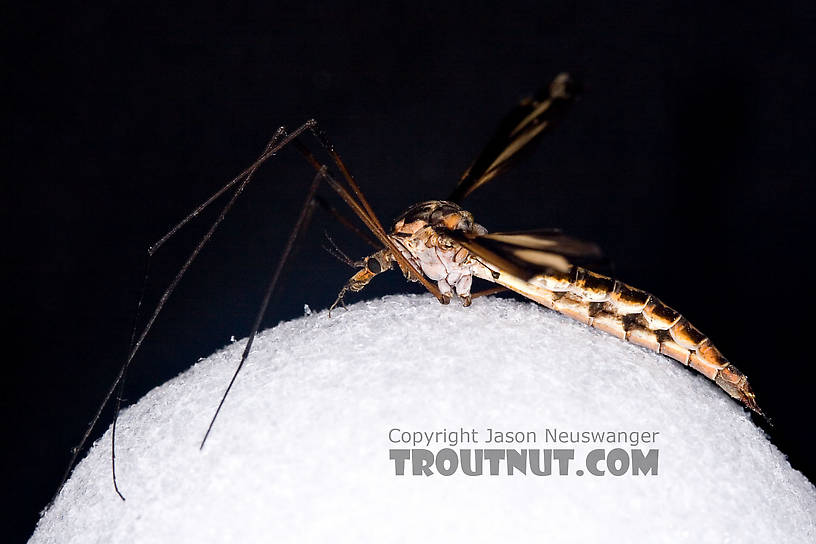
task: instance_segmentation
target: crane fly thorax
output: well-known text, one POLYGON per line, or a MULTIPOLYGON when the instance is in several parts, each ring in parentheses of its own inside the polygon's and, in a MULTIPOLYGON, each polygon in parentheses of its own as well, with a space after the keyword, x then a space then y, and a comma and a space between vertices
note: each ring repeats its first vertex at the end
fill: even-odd
MULTIPOLYGON (((396 219, 388 236, 401 255, 429 279, 436 282, 445 303, 455 295, 462 299, 464 305, 470 305, 470 292, 473 276, 490 278, 490 271, 465 248, 445 233, 456 231, 470 238, 487 234, 487 230, 475 222, 472 214, 454 203, 445 201, 427 201, 412 206, 396 219)), ((341 303, 346 292, 359 292, 379 273, 392 269, 396 261, 408 281, 420 281, 412 270, 401 265, 391 249, 385 248, 353 264, 362 268, 345 283, 332 308, 341 303)))
POLYGON ((450 298, 454 293, 461 298, 466 305, 470 303, 470 291, 473 275, 480 271, 484 266, 472 257, 471 253, 450 237, 445 235, 445 231, 459 231, 469 237, 481 236, 487 233, 486 229, 474 221, 472 214, 454 203, 443 201, 429 201, 414 205, 396 219, 389 235, 401 253, 430 279, 436 281, 440 290, 445 297, 450 298))

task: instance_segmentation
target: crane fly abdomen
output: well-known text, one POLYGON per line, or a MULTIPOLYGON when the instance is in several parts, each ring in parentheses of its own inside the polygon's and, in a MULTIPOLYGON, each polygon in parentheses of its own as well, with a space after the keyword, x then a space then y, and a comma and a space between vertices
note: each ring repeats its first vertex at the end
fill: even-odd
POLYGON ((726 359, 711 341, 678 312, 647 292, 575 265, 569 272, 545 272, 525 281, 504 272, 495 281, 562 314, 622 339, 665 355, 697 371, 716 383, 719 387, 757 413, 762 414, 745 375, 726 359))

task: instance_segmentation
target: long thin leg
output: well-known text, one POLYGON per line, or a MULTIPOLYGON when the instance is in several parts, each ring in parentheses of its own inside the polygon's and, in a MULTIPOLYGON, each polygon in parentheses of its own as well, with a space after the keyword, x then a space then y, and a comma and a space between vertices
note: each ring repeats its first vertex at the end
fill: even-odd
POLYGON ((248 184, 258 167, 301 134, 313 126, 315 121, 308 121, 288 136, 282 126, 275 134, 272 140, 277 142, 272 147, 268 146, 263 154, 241 174, 227 184, 174 227, 170 231, 148 250, 148 258, 154 254, 156 250, 188 222, 231 187, 238 184, 233 195, 209 229, 200 240, 162 295, 149 320, 135 342, 131 342, 131 348, 121 368, 89 423, 78 445, 72 449, 71 458, 58 487, 49 504, 51 504, 59 493, 71 472, 78 457, 100 417, 102 412, 112 396, 149 331, 172 293, 192 263, 209 240, 248 184))
POLYGON ((499 287, 495 287, 487 289, 471 294, 471 300, 475 299, 480 297, 487 296, 503 292, 508 290, 506 287, 500 286, 499 287))
POLYGON ((391 251, 394 257, 404 270, 409 270, 413 272, 413 277, 417 279, 430 292, 442 303, 446 303, 444 298, 438 288, 425 278, 424 274, 415 267, 415 265, 406 259, 399 250, 383 231, 375 230, 376 228, 371 219, 366 216, 360 206, 346 190, 333 178, 327 174, 325 179, 329 184, 364 222, 391 251))
POLYGON ((304 204, 294 227, 290 234, 286 245, 268 285, 262 302, 257 314, 239 363, 225 391, 211 420, 199 449, 203 448, 224 403, 239 373, 247 359, 255 337, 259 329, 272 295, 276 287, 282 271, 297 238, 309 215, 313 198, 320 182, 327 175, 324 168, 315 175, 304 204))
POLYGON ((387 235, 368 204, 359 188, 333 149, 327 149, 344 173, 347 181, 355 191, 366 209, 364 210, 351 194, 330 175, 325 165, 320 164, 304 144, 295 138, 294 144, 304 155, 317 171, 308 195, 279 262, 269 284, 240 361, 221 399, 200 446, 203 448, 221 409, 236 379, 246 360, 283 268, 299 234, 311 210, 317 188, 321 179, 325 179, 332 189, 339 194, 360 219, 386 246, 390 247, 398 261, 402 259, 428 289, 442 302, 443 298, 437 287, 427 281, 422 273, 413 266, 399 251, 387 235))
MULTIPOLYGON (((402 254, 376 219, 367 213, 363 206, 369 207, 363 196, 362 205, 356 201, 352 195, 327 172, 325 179, 332 189, 340 195, 346 203, 380 241, 385 246, 389 249, 402 270, 412 272, 411 276, 417 280, 443 304, 448 302, 435 285, 425 278, 424 274, 402 254)), ((307 147, 299 140, 295 140, 294 145, 300 151, 315 170, 320 170, 325 166, 318 161, 307 147)), ((336 160, 341 169, 347 173, 347 170, 335 152, 331 148, 329 151, 336 160)), ((346 180, 356 188, 356 184, 349 174, 346 180)), ((317 137, 323 141, 325 137, 315 132, 317 137)))
POLYGON ((175 225, 163 236, 155 243, 150 246, 148 253, 152 255, 179 230, 232 187, 242 180, 247 175, 255 170, 264 162, 292 140, 310 128, 314 121, 310 120, 294 131, 286 139, 286 143, 279 147, 275 145, 282 138, 287 135, 285 127, 282 126, 278 128, 260 157, 252 164, 234 178, 197 207, 183 219, 175 225))
MULTIPOLYGON (((340 157, 319 126, 315 119, 310 119, 285 139, 280 148, 294 140, 296 146, 318 172, 323 166, 303 144, 295 138, 309 129, 338 167, 362 206, 350 204, 354 199, 346 199, 341 192, 346 192, 328 173, 325 178, 336 192, 340 195, 358 216, 386 247, 390 249, 402 269, 413 272, 412 276, 420 281, 426 289, 442 303, 446 300, 436 286, 427 280, 421 272, 409 261, 402 254, 388 237, 386 232, 367 200, 340 157), (363 216, 369 217, 368 222, 363 216)), ((241 175, 233 180, 199 207, 151 247, 151 251, 155 251, 180 228, 189 221, 239 179, 241 175)), ((254 165, 259 165, 276 152, 277 148, 265 154, 244 172, 251 171, 254 165)))
POLYGON ((328 140, 324 131, 316 124, 310 129, 324 149, 332 158, 332 159, 338 167, 357 198, 362 204, 365 210, 374 223, 381 231, 385 232, 384 228, 356 182, 332 144, 328 140))
MULTIPOLYGON (((144 276, 135 314, 129 349, 132 350, 136 341, 136 334, 140 312, 146 290, 150 263, 150 259, 157 249, 183 226, 236 183, 239 178, 235 178, 223 187, 198 207, 159 241, 151 247, 147 256, 144 276)), ((115 442, 117 425, 120 412, 129 362, 127 361, 119 383, 119 391, 115 399, 115 404, 111 435, 111 470, 114 489, 121 499, 126 500, 118 487, 116 475, 115 450, 115 442)), ((271 139, 267 144, 261 156, 265 156, 278 142, 286 134, 285 127, 279 127, 271 139)), ((248 178, 253 175, 261 163, 257 161, 241 174, 248 178)))
MULTIPOLYGON (((111 434, 111 471, 114 489, 119 497, 123 500, 125 499, 118 487, 116 476, 116 467, 115 456, 116 446, 115 441, 118 418, 124 393, 124 387, 126 376, 126 368, 119 382, 119 390, 116 396, 116 403, 114 411, 111 434)), ((145 261, 144 274, 136 308, 134 315, 131 336, 128 351, 132 350, 135 344, 138 327, 138 323, 141 317, 141 308, 143 304, 147 288, 150 266, 151 255, 147 254, 145 261)))
MULTIPOLYGON (((302 133, 311 130, 339 167, 359 202, 327 172, 306 149, 307 160, 319 171, 316 179, 325 179, 376 237, 391 251, 403 270, 409 270, 433 294, 440 300, 444 300, 437 288, 427 280, 415 266, 404 257, 388 236, 364 196, 335 151, 322 134, 316 130, 317 124, 316 120, 309 120, 289 135, 282 126, 278 130, 263 154, 251 165, 199 206, 148 249, 148 259, 180 229, 231 188, 238 185, 230 199, 163 293, 153 312, 138 337, 133 334, 129 353, 127 357, 89 424, 79 443, 72 451, 72 457, 60 483, 50 502, 54 501, 71 472, 78 457, 100 417, 102 412, 126 374, 129 366, 166 303, 180 281, 251 180, 254 173, 263 163, 294 140, 300 149, 305 147, 296 140, 302 133)), ((117 486, 115 475, 115 452, 112 451, 112 468, 114 485, 119 496, 124 499, 117 486)), ((121 402, 121 392, 118 399, 113 431, 121 402)), ((264 311, 269 302, 265 298, 264 311)), ((282 269, 283 263, 278 266, 282 269)))
MULTIPOLYGON (((321 180, 325 179, 329 184, 346 202, 371 231, 377 234, 379 238, 390 241, 379 223, 375 224, 376 219, 361 209, 359 204, 351 196, 334 178, 329 175, 325 165, 320 165, 314 179, 297 221, 291 233, 272 278, 269 283, 262 303, 258 312, 240 361, 218 405, 200 445, 201 450, 204 446, 216 420, 237 377, 248 357, 252 345, 275 289, 281 273, 298 237, 306 223, 312 209, 312 204, 316 201, 315 194, 321 180)), ((294 140, 296 146, 306 151, 307 158, 311 158, 310 163, 315 164, 316 160, 300 141, 294 140)), ((334 217, 343 218, 336 211, 334 217)), ((414 270, 418 276, 422 277, 421 272, 414 270)), ((352 226, 347 220, 341 222, 352 226)), ((357 185, 351 179, 350 184, 357 185)))

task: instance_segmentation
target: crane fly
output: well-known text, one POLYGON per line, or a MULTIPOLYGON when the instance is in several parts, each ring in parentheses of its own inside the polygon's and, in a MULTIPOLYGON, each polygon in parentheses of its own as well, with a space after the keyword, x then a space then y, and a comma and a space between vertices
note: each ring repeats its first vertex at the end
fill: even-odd
MULTIPOLYGON (((408 281, 420 283, 444 305, 457 298, 466 307, 474 298, 507 289, 555 311, 617 337, 665 355, 706 376, 747 408, 764 417, 745 375, 728 361, 709 339, 680 314, 653 295, 591 270, 592 265, 603 261, 597 245, 571 237, 555 229, 490 233, 460 204, 468 195, 503 172, 562 118, 579 94, 579 87, 570 75, 561 73, 546 88, 522 101, 504 117, 483 151, 461 177, 448 199, 422 202, 407 208, 386 231, 343 161, 314 119, 290 132, 280 126, 258 159, 195 209, 148 250, 148 261, 169 238, 211 204, 231 191, 230 198, 163 293, 141 330, 134 326, 129 353, 73 454, 57 493, 61 490, 100 415, 117 390, 112 428, 111 462, 113 483, 117 493, 124 500, 116 481, 115 456, 115 434, 125 376, 132 360, 176 286, 254 176, 259 167, 291 143, 317 172, 307 192, 307 197, 268 284, 240 360, 201 442, 202 449, 217 417, 247 357, 278 281, 297 238, 307 226, 317 203, 378 250, 358 261, 352 261, 335 246, 328 251, 359 270, 344 284, 330 310, 343 303, 347 294, 361 291, 377 275, 397 267, 408 281), (325 183, 337 194, 371 234, 373 239, 315 194, 320 184, 325 183), (340 180, 307 147, 302 137, 313 135, 340 174, 340 180), (473 277, 495 284, 495 288, 471 294, 473 277)), ((143 297, 137 305, 137 323, 143 297)))

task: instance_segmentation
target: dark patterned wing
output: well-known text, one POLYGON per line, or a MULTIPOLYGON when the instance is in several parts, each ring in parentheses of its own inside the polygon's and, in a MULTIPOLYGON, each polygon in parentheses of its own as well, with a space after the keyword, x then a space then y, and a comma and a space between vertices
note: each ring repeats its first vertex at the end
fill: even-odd
POLYGON ((553 270, 567 273, 572 265, 587 266, 604 263, 605 259, 599 247, 595 244, 569 236, 557 230, 541 230, 493 233, 473 238, 469 238, 459 231, 442 231, 484 262, 526 280, 539 274, 544 270, 553 270))
POLYGON ((462 175, 456 188, 447 200, 458 203, 476 189, 486 183, 505 170, 521 153, 530 149, 532 143, 537 141, 543 133, 561 119, 579 94, 580 87, 569 74, 563 73, 558 75, 548 87, 525 99, 503 118, 491 139, 476 160, 462 175))

